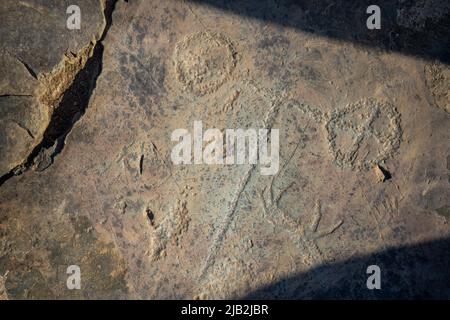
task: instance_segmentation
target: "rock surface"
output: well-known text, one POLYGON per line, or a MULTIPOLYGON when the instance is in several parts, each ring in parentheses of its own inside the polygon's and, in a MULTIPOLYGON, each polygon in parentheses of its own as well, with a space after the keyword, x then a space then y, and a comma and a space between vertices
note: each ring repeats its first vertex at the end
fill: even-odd
MULTIPOLYGON (((46 134, 50 124, 70 123, 67 130, 56 130, 50 162, 46 151, 32 159, 34 164, 4 179, 0 188, 0 275, 6 274, 5 293, 9 299, 32 298, 299 298, 323 297, 350 298, 449 297, 450 263, 444 244, 450 233, 447 214, 450 203, 449 181, 450 129, 447 66, 443 61, 432 61, 386 47, 382 41, 367 46, 326 35, 333 25, 323 25, 321 34, 224 9, 201 1, 120 1, 112 2, 79 1, 86 27, 77 32, 65 29, 65 8, 57 1, 6 1, 0 5, 0 37, 5 39, 1 67, 7 74, 0 82, 1 175, 21 165, 46 134), (170 155, 174 144, 170 134, 179 127, 191 130, 198 119, 206 128, 272 128, 280 130, 280 169, 274 177, 261 175, 259 165, 173 165, 170 155), (366 289, 366 267, 377 263, 388 275, 380 293, 366 289), (67 290, 66 270, 69 265, 79 265, 82 277, 82 290, 67 290), (393 176, 381 183, 374 178, 373 165, 381 165, 393 176), (76 95, 90 97, 77 114, 76 95), (18 18, 31 21, 14 33, 18 18), (64 83, 57 91, 42 88, 64 83)), ((261 7, 260 16, 291 11, 308 22, 308 7, 291 9, 283 0, 278 7, 261 7)), ((431 19, 445 19, 446 15, 432 13, 431 19)))
POLYGON ((93 45, 100 37, 105 26, 105 21, 103 15, 104 3, 86 0, 77 2, 83 13, 83 28, 79 30, 69 30, 66 26, 66 5, 59 1, 19 1, 5 0, 0 5, 0 19, 2 23, 0 30, 0 37, 2 41, 0 48, 0 70, 2 74, 0 85, 1 138, 0 149, 2 156, 0 160, 0 177, 10 176, 13 172, 20 171, 37 146, 43 142, 45 130, 49 127, 52 115, 77 74, 85 65, 93 45))

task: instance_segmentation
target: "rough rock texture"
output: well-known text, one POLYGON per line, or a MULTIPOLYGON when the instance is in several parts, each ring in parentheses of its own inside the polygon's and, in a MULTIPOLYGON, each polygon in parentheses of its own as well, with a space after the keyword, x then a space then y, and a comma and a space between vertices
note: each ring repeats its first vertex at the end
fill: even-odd
POLYGON ((0 160, 0 177, 8 176, 13 171, 21 171, 20 165, 24 166, 35 148, 44 141, 44 134, 49 125, 55 109, 57 109, 65 92, 69 88, 78 72, 85 67, 87 60, 92 54, 92 48, 101 35, 105 26, 105 20, 103 16, 104 5, 100 2, 85 0, 77 3, 83 13, 83 28, 79 30, 70 30, 66 28, 66 4, 60 1, 7 1, 0 3, 0 18, 2 22, 0 30, 1 43, 0 48, 0 69, 2 73, 0 88, 1 119, 2 123, 0 149, 2 156, 0 160))
MULTIPOLYGON (((384 42, 391 30, 374 31, 385 35, 370 44, 371 34, 362 42, 334 36, 336 21, 315 20, 315 7, 296 6, 286 1, 261 3, 258 16, 247 13, 246 5, 233 2, 226 9, 209 1, 118 1, 105 7, 93 1, 84 1, 88 26, 73 34, 66 27, 62 5, 36 1, 4 2, 1 18, 23 6, 47 17, 46 22, 33 22, 16 34, 12 17, 0 29, 9 53, 1 62, 10 73, 0 82, 2 93, 31 97, 0 97, 1 144, 0 167, 4 173, 14 168, 36 146, 56 111, 45 113, 51 104, 55 109, 69 105, 80 95, 89 97, 79 114, 72 108, 57 117, 67 130, 56 130, 52 141, 62 141, 50 160, 40 155, 33 158, 36 170, 24 170, 3 180, 0 189, 0 275, 6 274, 5 291, 9 299, 26 298, 337 298, 375 298, 450 297, 450 282, 448 250, 450 192, 450 115, 445 111, 449 88, 444 58, 428 56, 442 51, 437 42, 419 58, 420 51, 403 52, 384 42), (280 130, 280 171, 274 176, 261 176, 259 165, 173 165, 171 133, 180 127, 191 131, 195 120, 201 120, 205 128, 275 128, 280 130), (55 96, 36 94, 33 90, 46 82, 45 74, 58 74, 68 81, 55 96), (384 278, 382 291, 366 290, 366 267, 372 264, 380 265, 384 278), (82 290, 66 289, 66 266, 74 264, 81 266, 82 290), (293 18, 304 21, 301 29, 288 22, 293 18), (288 13, 285 25, 272 18, 288 13), (78 68, 65 67, 69 58, 78 62, 78 68), (307 30, 309 25, 322 28, 319 34, 307 30), (242 15, 234 10, 242 5, 242 15), (101 13, 105 12, 106 29, 101 13)), ((435 26, 449 14, 433 14, 429 18, 435 26)), ((29 13, 32 22, 40 16, 29 13)))
POLYGON ((450 113, 450 66, 434 63, 426 65, 425 73, 427 84, 435 100, 435 103, 441 108, 449 113, 450 113))
POLYGON ((12 53, 14 57, 27 65, 29 69, 37 75, 45 74, 54 70, 60 63, 64 54, 80 52, 91 40, 98 39, 102 32, 104 23, 101 1, 81 0, 76 2, 82 13, 82 28, 78 30, 69 30, 66 26, 67 15, 66 10, 70 3, 66 1, 28 0, 19 1, 11 0, 3 0, 0 6, 0 19, 2 23, 0 31, 1 46, 4 51, 12 53))

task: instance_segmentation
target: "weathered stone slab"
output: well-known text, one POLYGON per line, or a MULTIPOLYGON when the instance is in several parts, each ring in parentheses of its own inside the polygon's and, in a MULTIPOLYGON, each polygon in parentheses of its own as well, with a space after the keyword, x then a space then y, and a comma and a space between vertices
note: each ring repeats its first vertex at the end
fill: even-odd
POLYGON ((53 112, 57 108, 65 92, 71 85, 77 74, 84 66, 92 51, 95 42, 101 36, 105 23, 103 15, 104 6, 101 1, 77 1, 82 14, 80 30, 69 30, 66 25, 68 4, 60 1, 7 1, 0 3, 0 18, 1 23, 0 34, 1 41, 0 48, 0 100, 2 131, 0 146, 0 177, 4 178, 26 162, 33 151, 42 142, 44 132, 49 125, 53 112))
POLYGON ((29 171, 7 180, 0 188, 0 275, 8 273, 5 288, 8 298, 182 298, 295 297, 374 298, 375 293, 366 289, 366 263, 379 264, 388 275, 381 298, 444 297, 448 291, 448 261, 445 250, 450 231, 445 211, 450 201, 448 183, 449 115, 436 107, 424 71, 429 61, 329 38, 192 1, 149 1, 117 1, 112 17, 112 23, 103 41, 102 68, 87 110, 72 128, 55 160, 44 172, 29 171), (274 176, 262 176, 259 165, 175 165, 171 159, 173 130, 185 128, 192 134, 194 121, 202 121, 204 129, 272 128, 280 131, 280 168, 274 176), (81 268, 83 289, 67 291, 65 269, 74 263, 81 268), (383 168, 384 179, 377 178, 373 168, 383 168))
POLYGON ((40 108, 32 98, 28 97, 7 96, 5 97, 0 97, 0 152, 0 172, 5 173, 20 165, 27 157, 36 143, 36 141, 40 141, 48 123, 49 119, 48 113, 40 108))
POLYGON ((81 11, 81 28, 77 30, 69 30, 65 24, 69 15, 66 11, 70 3, 63 1, 23 0, 25 1, 5 0, 0 5, 0 20, 2 24, 0 30, 1 48, 8 51, 25 63, 38 75, 51 72, 62 60, 64 54, 70 52, 77 53, 92 40, 97 38, 102 31, 102 27, 104 23, 101 1, 82 0, 76 2, 81 11))

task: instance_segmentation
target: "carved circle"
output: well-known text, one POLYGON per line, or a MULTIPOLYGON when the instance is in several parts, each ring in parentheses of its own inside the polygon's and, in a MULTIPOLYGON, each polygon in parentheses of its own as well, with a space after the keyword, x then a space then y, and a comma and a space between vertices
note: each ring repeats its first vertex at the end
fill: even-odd
POLYGON ((230 40, 222 34, 207 32, 200 32, 188 36, 178 43, 175 48, 174 59, 177 78, 188 90, 198 95, 202 95, 216 91, 222 85, 233 70, 236 64, 235 50, 230 40))
POLYGON ((343 109, 334 111, 331 115, 326 125, 326 129, 328 134, 327 138, 330 150, 334 158, 334 162, 341 167, 349 167, 353 169, 367 169, 391 157, 399 147, 402 133, 400 125, 400 116, 395 107, 388 103, 378 101, 372 98, 368 98, 348 105, 343 109))

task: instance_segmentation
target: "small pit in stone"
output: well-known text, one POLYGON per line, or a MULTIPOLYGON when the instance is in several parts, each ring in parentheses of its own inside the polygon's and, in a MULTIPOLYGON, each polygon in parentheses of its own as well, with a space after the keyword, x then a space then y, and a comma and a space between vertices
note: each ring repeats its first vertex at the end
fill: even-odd
POLYGON ((152 210, 148 208, 147 208, 145 212, 146 218, 147 216, 148 221, 152 227, 155 227, 155 216, 152 210))

